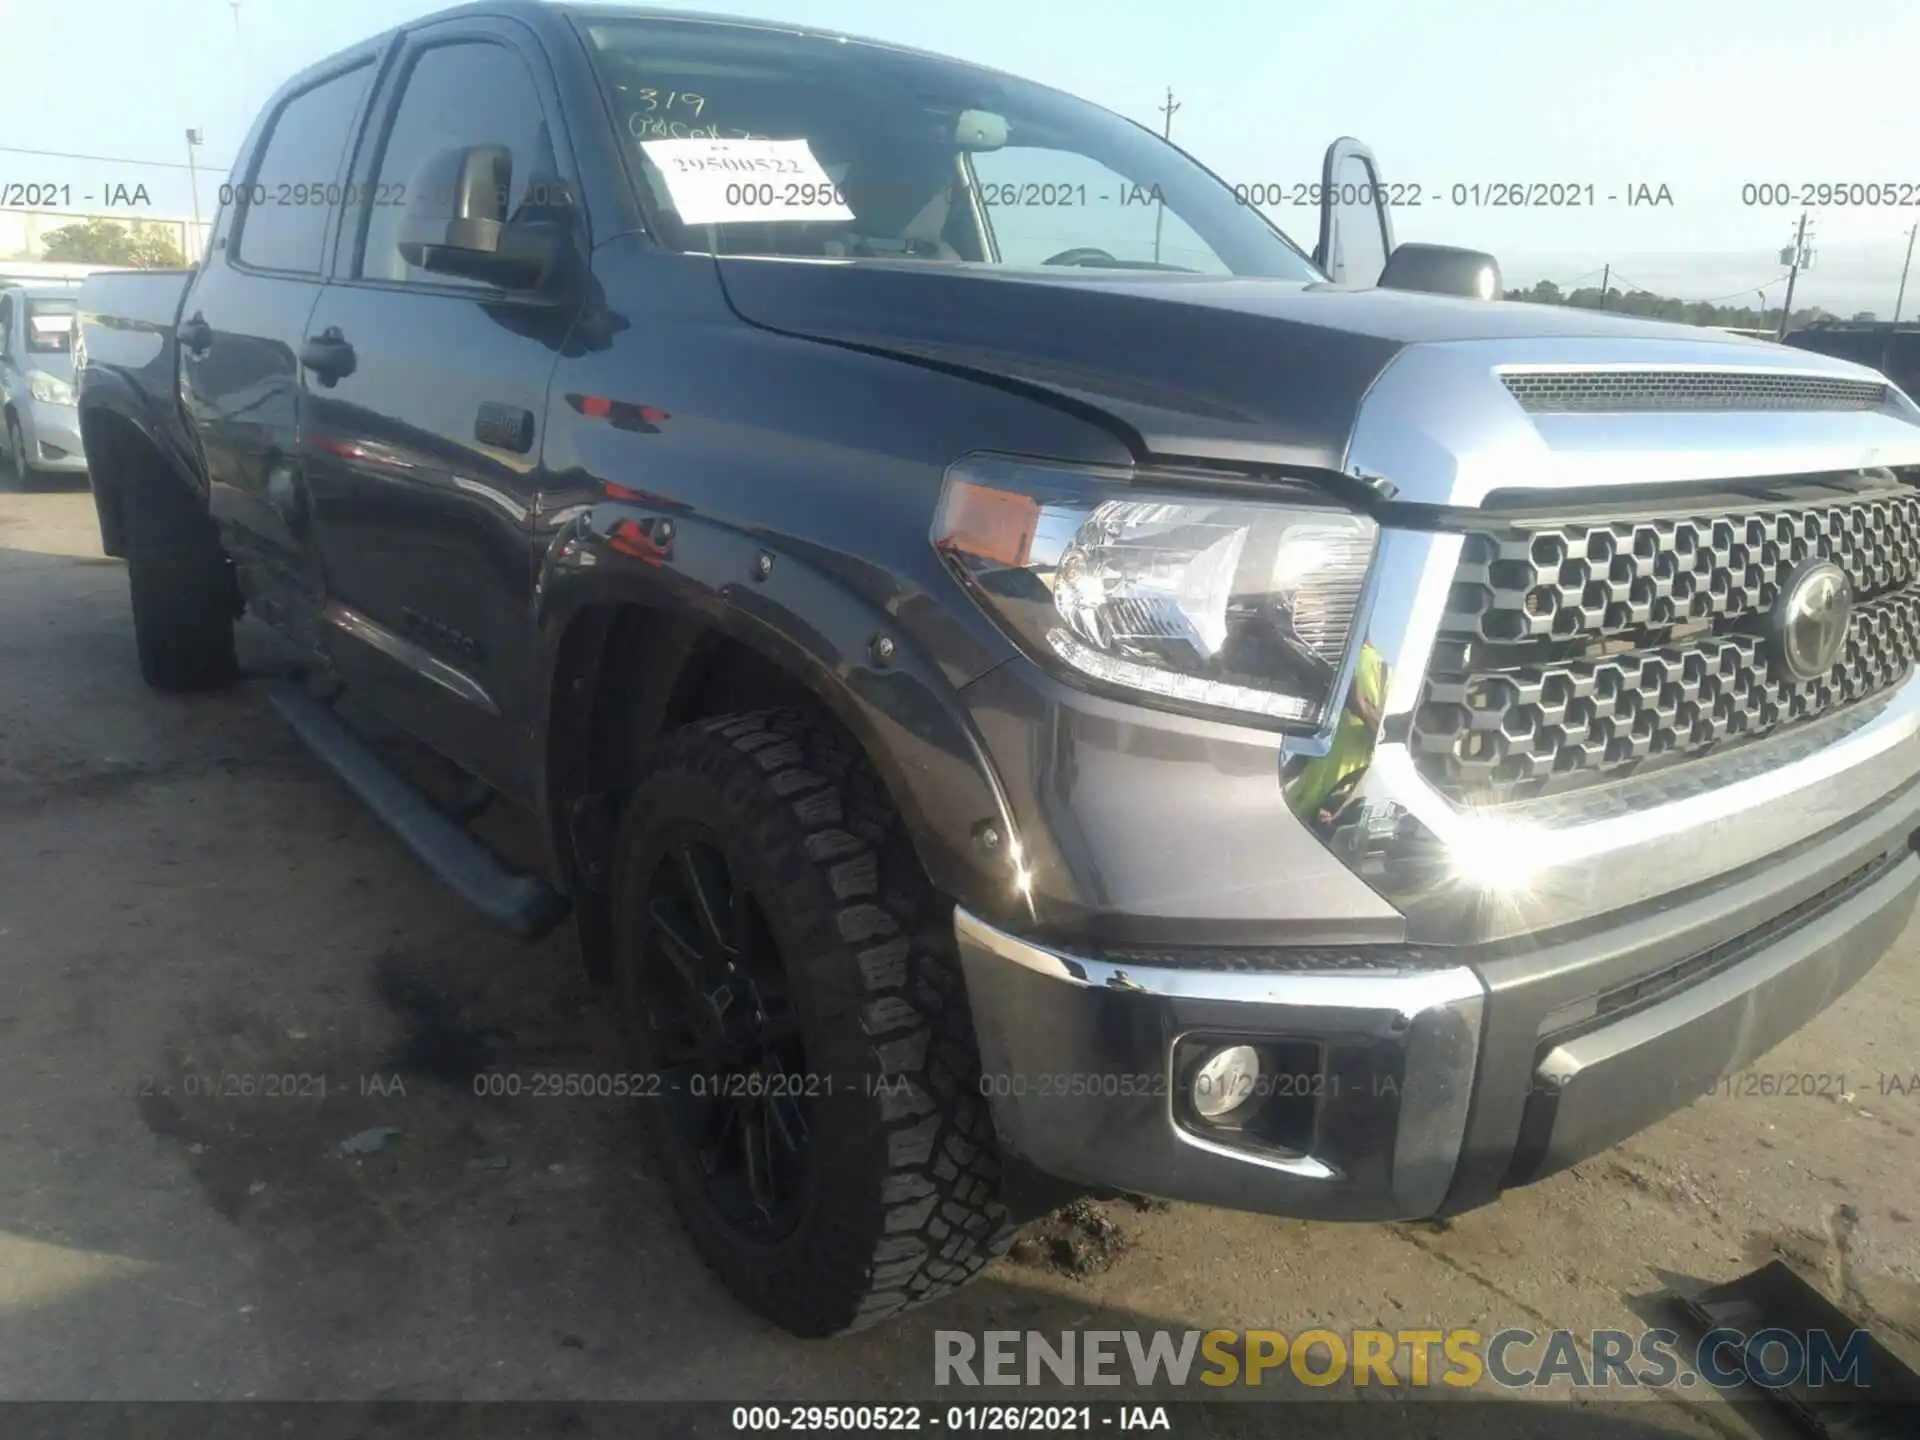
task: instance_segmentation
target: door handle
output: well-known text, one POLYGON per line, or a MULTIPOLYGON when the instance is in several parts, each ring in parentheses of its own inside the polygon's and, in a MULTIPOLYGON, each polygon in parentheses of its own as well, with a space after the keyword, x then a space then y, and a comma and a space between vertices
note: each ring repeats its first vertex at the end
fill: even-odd
POLYGON ((353 373, 356 361, 354 350, 337 326, 329 326, 319 335, 309 337, 302 346, 299 357, 301 364, 316 375, 324 385, 330 386, 353 373))
POLYGON ((205 320, 203 314, 196 312, 193 316, 180 323, 176 332, 180 344, 189 352, 197 356, 209 349, 213 340, 213 330, 205 320))

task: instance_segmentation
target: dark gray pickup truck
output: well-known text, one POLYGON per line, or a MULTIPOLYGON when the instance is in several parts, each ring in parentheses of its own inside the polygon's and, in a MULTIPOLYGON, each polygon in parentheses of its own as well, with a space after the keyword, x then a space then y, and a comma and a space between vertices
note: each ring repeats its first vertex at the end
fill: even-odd
POLYGON ((1859 978, 1903 931, 1920 885, 1920 410, 1881 374, 1843 360, 1677 327, 1501 301, 1487 256, 1394 243, 1372 157, 1351 141, 1328 151, 1312 255, 1191 158, 1140 127, 1053 90, 934 56, 782 26, 507 2, 415 21, 317 65, 279 90, 244 143, 202 263, 189 274, 100 276, 81 290, 80 414, 106 550, 128 558, 141 667, 162 690, 229 683, 243 610, 291 636, 312 674, 273 692, 284 715, 429 867, 499 924, 532 936, 567 918, 622 1015, 633 1064, 606 1083, 644 1111, 699 1249, 749 1304, 804 1334, 867 1324, 965 1282, 1008 1243, 1024 1210, 1072 1189, 1122 1189, 1325 1220, 1424 1217, 1474 1207, 1621 1139, 1765 1052, 1859 978), (512 871, 362 741, 328 702, 349 693, 539 820, 543 873, 512 871))

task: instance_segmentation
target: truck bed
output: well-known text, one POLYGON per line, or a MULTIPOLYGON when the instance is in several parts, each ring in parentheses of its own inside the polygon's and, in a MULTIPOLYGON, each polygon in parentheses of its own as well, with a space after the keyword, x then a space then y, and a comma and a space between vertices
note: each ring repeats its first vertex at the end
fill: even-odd
POLYGON ((78 289, 79 339, 84 349, 83 364, 141 377, 158 385, 154 395, 173 394, 174 328, 192 269, 105 272, 87 278, 78 289))

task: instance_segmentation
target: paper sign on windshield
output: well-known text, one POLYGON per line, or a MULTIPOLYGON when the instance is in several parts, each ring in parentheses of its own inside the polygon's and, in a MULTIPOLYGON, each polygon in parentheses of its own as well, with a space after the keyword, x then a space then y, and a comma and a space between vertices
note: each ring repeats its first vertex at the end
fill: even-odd
POLYGON ((855 218, 838 186, 829 179, 804 139, 781 140, 702 138, 673 138, 641 141, 641 149, 661 174, 674 207, 683 222, 696 225, 751 221, 850 221, 855 218))

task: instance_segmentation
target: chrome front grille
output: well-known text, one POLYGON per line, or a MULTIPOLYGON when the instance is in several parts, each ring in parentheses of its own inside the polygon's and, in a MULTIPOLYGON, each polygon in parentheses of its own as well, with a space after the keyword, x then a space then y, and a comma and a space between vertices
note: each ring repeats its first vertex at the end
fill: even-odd
POLYGON ((1575 413, 1659 411, 1858 411, 1878 408, 1888 400, 1885 383, 1816 374, 1670 369, 1582 369, 1574 370, 1508 372, 1501 377, 1506 388, 1530 413, 1575 413))
POLYGON ((1920 655, 1920 496, 1884 472, 1747 486, 1738 503, 1624 520, 1603 515, 1509 520, 1467 535, 1410 735, 1416 762, 1430 781, 1455 798, 1502 801, 1568 788, 1756 736, 1837 710, 1901 680, 1920 655), (1790 567, 1815 557, 1832 560, 1848 573, 1856 601, 1842 659, 1817 681, 1798 683, 1774 660, 1761 626, 1790 567))

